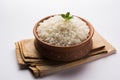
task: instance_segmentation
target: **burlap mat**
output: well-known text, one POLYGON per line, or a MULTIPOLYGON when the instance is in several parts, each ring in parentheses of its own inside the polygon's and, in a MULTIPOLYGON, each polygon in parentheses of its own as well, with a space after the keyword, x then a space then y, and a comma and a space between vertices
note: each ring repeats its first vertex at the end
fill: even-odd
POLYGON ((42 58, 42 57, 39 52, 35 49, 34 44, 34 39, 27 39, 19 41, 15 43, 16 47, 16 51, 18 63, 19 64, 21 69, 28 69, 32 72, 35 77, 40 77, 53 73, 63 70, 71 68, 79 65, 84 64, 88 62, 90 62, 112 54, 116 51, 114 47, 104 39, 97 32, 95 32, 93 38, 92 37, 93 41, 93 47, 89 54, 79 60, 74 61, 70 62, 61 62, 53 61, 42 58))

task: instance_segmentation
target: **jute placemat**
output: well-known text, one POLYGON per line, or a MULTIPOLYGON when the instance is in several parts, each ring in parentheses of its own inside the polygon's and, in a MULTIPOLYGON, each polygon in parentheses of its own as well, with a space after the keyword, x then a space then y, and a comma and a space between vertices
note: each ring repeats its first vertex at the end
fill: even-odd
POLYGON ((35 77, 40 77, 53 73, 63 70, 67 69, 80 65, 96 60, 112 54, 116 52, 115 48, 102 37, 96 32, 95 31, 93 38, 92 37, 93 41, 93 47, 89 54, 85 56, 85 57, 75 61, 69 62, 60 62, 49 60, 42 58, 41 53, 38 52, 35 48, 34 43, 34 39, 27 39, 19 41, 15 43, 16 47, 16 51, 18 63, 20 66, 20 68, 25 69, 23 68, 28 69, 32 72, 35 77))

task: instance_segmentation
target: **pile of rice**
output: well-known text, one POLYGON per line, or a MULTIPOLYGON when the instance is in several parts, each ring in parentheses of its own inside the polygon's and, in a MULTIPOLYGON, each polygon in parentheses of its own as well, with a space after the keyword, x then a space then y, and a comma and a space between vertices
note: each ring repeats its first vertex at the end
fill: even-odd
POLYGON ((53 17, 48 18, 50 19, 44 20, 44 21, 39 23, 39 25, 37 29, 37 31, 39 38, 45 42, 46 42, 52 45, 59 46, 69 46, 74 45, 80 43, 86 39, 87 39, 87 38, 89 35, 89 29, 85 22, 81 20, 81 19, 74 16, 73 17, 73 18, 67 21, 61 17, 61 16, 57 15, 53 17))

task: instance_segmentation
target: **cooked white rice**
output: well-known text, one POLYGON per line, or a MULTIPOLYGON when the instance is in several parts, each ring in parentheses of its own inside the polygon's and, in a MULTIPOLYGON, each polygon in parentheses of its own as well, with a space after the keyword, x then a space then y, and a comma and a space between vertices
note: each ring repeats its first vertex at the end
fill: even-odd
POLYGON ((89 29, 85 22, 81 20, 81 19, 74 16, 73 18, 68 21, 65 21, 61 16, 57 15, 55 16, 43 21, 44 22, 40 22, 38 27, 37 30, 38 35, 41 40, 43 40, 43 41, 56 46, 69 46, 74 45, 80 43, 86 39, 88 37, 89 33, 89 29))

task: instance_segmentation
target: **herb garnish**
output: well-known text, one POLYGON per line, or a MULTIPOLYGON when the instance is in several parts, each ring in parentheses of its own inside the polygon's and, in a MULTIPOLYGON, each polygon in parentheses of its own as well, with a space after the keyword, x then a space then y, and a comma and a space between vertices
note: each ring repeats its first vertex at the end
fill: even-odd
POLYGON ((67 14, 61 14, 62 18, 66 19, 64 20, 67 21, 73 18, 73 16, 70 16, 70 12, 65 13, 67 14))

